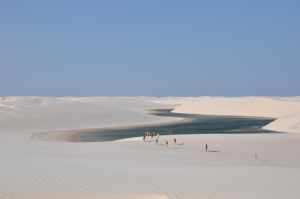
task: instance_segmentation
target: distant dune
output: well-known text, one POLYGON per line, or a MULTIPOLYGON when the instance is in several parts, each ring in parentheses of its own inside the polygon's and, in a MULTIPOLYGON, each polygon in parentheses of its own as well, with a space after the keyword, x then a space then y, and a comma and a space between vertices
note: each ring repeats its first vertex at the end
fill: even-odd
POLYGON ((275 121, 264 127, 266 129, 275 131, 295 133, 300 133, 300 97, 198 97, 180 98, 182 97, 174 98, 172 97, 168 98, 164 98, 155 101, 166 104, 175 104, 177 105, 174 112, 181 113, 193 113, 197 114, 218 115, 252 116, 261 117, 268 117, 277 118, 275 121))

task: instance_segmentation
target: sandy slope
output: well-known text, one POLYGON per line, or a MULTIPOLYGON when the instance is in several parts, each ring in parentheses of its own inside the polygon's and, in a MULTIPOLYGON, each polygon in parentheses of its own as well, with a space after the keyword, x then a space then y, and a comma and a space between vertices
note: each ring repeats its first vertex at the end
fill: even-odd
MULTIPOLYGON (((226 114, 239 115, 243 113, 244 106, 237 107, 230 111, 229 106, 235 107, 231 100, 239 102, 239 98, 229 99, 217 99, 211 104, 209 98, 205 98, 205 105, 197 98, 166 98, 162 99, 142 97, 138 98, 54 98, 24 97, 11 97, 0 100, 0 199, 33 199, 48 198, 63 199, 67 198, 80 199, 106 198, 111 199, 128 198, 162 199, 169 198, 173 199, 226 198, 255 198, 272 199, 293 198, 298 199, 300 195, 299 183, 300 175, 300 135, 296 133, 286 134, 202 135, 192 135, 176 136, 178 141, 185 144, 178 146, 171 144, 168 148, 163 145, 165 139, 171 140, 174 136, 161 138, 161 144, 143 143, 139 137, 121 142, 103 143, 81 143, 47 142, 30 139, 30 135, 35 132, 50 131, 61 129, 83 128, 171 121, 172 118, 159 118, 147 115, 144 110, 151 108, 160 108, 165 106, 151 103, 158 100, 166 103, 181 104, 175 111, 204 113, 209 114, 226 114), (205 153, 203 147, 206 142, 211 152, 205 153)), ((288 119, 288 111, 293 119, 297 108, 298 98, 262 98, 266 105, 272 103, 282 106, 282 111, 272 112, 275 107, 270 106, 264 110, 259 98, 241 98, 241 105, 249 100, 257 106, 255 115, 268 116, 275 116, 280 113, 288 119)), ((286 125, 282 116, 280 120, 284 123, 280 128, 286 125)), ((288 123, 292 121, 287 119, 288 123)))
POLYGON ((144 97, 138 97, 134 98, 126 97, 80 97, 82 98, 70 97, 2 97, 0 100, 0 125, 2 132, 27 133, 62 130, 96 128, 105 127, 156 123, 160 121, 165 122, 174 121, 174 118, 160 118, 147 114, 147 110, 163 107, 160 104, 148 102, 154 98, 144 97))
POLYGON ((223 97, 191 97, 189 98, 166 98, 155 101, 166 104, 177 104, 177 108, 173 111, 180 113, 187 113, 219 115, 253 116, 264 117, 270 117, 278 119, 264 128, 275 131, 290 132, 300 133, 300 97, 233 97, 229 98, 223 97))

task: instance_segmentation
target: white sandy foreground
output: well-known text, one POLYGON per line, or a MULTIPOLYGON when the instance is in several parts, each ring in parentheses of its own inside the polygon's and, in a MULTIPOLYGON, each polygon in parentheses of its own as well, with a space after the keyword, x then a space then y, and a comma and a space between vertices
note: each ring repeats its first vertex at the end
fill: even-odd
POLYGON ((90 199, 102 198, 115 199, 128 198, 151 199, 183 198, 190 199, 213 198, 300 198, 299 184, 300 178, 300 132, 298 128, 299 120, 299 98, 207 98, 152 98, 144 97, 128 98, 124 97, 120 98, 101 97, 93 98, 51 98, 29 97, 4 97, 0 101, 0 199, 18 198, 25 199, 55 198, 90 199), (162 118, 148 115, 144 110, 155 108, 170 107, 170 104, 177 104, 175 111, 190 113, 265 116, 280 116, 278 120, 268 126, 275 125, 277 130, 289 129, 289 133, 280 134, 206 135, 186 135, 176 136, 177 140, 184 145, 176 146, 172 143, 167 147, 163 145, 165 139, 171 140, 174 136, 161 136, 161 143, 157 145, 153 142, 144 143, 138 138, 114 142, 91 143, 49 142, 30 139, 33 133, 72 129, 93 128, 167 122, 174 120, 174 118, 162 118), (203 147, 206 142, 209 146, 210 152, 204 152, 203 147), (245 104, 238 107, 236 103, 245 104), (163 104, 152 103, 158 101, 163 104), (251 106, 247 111, 244 109, 251 106), (243 106, 248 102, 248 106, 243 106))

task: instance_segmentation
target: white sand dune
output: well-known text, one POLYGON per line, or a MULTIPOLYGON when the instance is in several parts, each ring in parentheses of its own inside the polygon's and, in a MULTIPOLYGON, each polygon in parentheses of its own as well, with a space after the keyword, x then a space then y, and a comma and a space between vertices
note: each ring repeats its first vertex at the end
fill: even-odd
POLYGON ((277 118, 274 122, 263 128, 270 130, 286 132, 291 132, 300 133, 300 97, 229 97, 191 97, 189 98, 166 98, 155 101, 165 104, 177 104, 176 108, 173 112, 182 113, 192 113, 196 114, 217 115, 251 116, 260 117, 268 117, 277 118))
POLYGON ((100 198, 117 199, 122 198, 169 199, 230 198, 237 199, 244 198, 280 199, 285 198, 298 199, 300 195, 299 183, 300 175, 300 138, 298 122, 299 98, 258 98, 254 97, 240 98, 212 98, 208 97, 196 98, 112 97, 88 97, 84 98, 68 97, 63 98, 41 97, 3 97, 0 101, 0 199, 25 199, 56 198, 89 199, 100 198), (157 145, 153 142, 143 143, 140 137, 117 142, 99 143, 83 143, 49 142, 30 139, 33 133, 63 130, 145 124, 174 121, 176 118, 165 118, 148 115, 145 110, 156 108, 171 107, 177 105, 175 111, 189 113, 274 117, 280 118, 266 127, 270 129, 285 130, 292 133, 277 134, 193 135, 176 135, 177 140, 185 145, 176 146, 171 142, 169 147, 163 146, 164 140, 170 140, 175 136, 161 136, 161 144, 157 145), (210 152, 204 152, 203 147, 207 142, 210 152), (156 100, 162 104, 152 103, 156 100))
POLYGON ((46 97, 2 97, 0 100, 0 107, 6 107, 0 110, 0 126, 2 131, 17 133, 26 133, 50 131, 63 130, 78 129, 97 128, 133 125, 140 124, 150 124, 160 122, 173 121, 177 119, 164 117, 160 118, 147 114, 147 110, 163 107, 160 104, 149 102, 151 98, 139 97, 134 98, 126 97, 111 98, 109 97, 60 97, 56 98, 46 97))

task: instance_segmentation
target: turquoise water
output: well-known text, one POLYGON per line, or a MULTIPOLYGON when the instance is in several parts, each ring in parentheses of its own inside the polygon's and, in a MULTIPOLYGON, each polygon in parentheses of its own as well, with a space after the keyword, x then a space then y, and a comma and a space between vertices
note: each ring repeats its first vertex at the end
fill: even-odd
POLYGON ((152 110, 150 114, 163 117, 176 117, 186 119, 179 122, 167 124, 162 124, 128 128, 110 129, 100 129, 92 132, 88 132, 80 133, 80 141, 85 142, 110 141, 134 137, 143 136, 145 131, 155 132, 159 132, 160 135, 189 134, 227 134, 240 133, 238 134, 247 133, 270 133, 273 131, 263 130, 262 127, 268 124, 275 119, 269 118, 243 117, 227 116, 212 116, 192 114, 185 114, 171 113, 172 109, 158 109, 156 110, 152 110))

